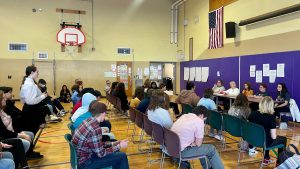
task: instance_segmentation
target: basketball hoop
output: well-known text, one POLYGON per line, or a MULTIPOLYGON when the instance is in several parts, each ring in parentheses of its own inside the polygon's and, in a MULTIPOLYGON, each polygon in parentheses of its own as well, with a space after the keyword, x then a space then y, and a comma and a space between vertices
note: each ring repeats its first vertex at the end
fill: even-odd
POLYGON ((67 27, 62 28, 57 34, 57 42, 61 43, 62 47, 62 51, 64 51, 65 46, 69 46, 73 47, 74 46, 78 46, 78 52, 81 52, 81 45, 85 43, 86 41, 86 40, 85 36, 81 30, 75 27, 65 26, 67 27))

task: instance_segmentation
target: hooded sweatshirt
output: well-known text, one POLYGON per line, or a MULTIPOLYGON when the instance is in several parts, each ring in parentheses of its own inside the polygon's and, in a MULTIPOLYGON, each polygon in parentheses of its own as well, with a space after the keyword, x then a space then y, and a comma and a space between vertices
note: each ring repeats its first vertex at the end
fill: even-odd
POLYGON ((200 99, 199 95, 198 97, 197 94, 192 90, 182 90, 180 94, 175 101, 176 103, 183 104, 188 104, 194 106, 194 107, 198 105, 197 104, 200 99))
POLYGON ((76 111, 72 116, 71 118, 72 122, 75 122, 78 117, 83 114, 87 112, 88 112, 89 106, 91 102, 97 99, 95 96, 89 93, 87 93, 83 95, 82 100, 82 106, 76 110, 76 111))

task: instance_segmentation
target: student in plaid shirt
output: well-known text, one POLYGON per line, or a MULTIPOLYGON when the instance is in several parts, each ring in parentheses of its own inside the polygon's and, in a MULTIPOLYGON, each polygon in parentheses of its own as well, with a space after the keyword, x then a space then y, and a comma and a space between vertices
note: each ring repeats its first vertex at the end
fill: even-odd
POLYGON ((128 140, 124 140, 115 142, 112 142, 110 147, 108 149, 105 143, 101 141, 102 137, 102 131, 99 125, 100 122, 104 121, 106 114, 106 105, 102 103, 98 102, 92 102, 90 106, 90 111, 93 116, 85 120, 75 131, 72 140, 72 142, 75 147, 77 155, 79 165, 78 169, 93 169, 112 166, 115 169, 129 169, 127 155, 123 152, 118 152, 122 148, 126 148, 128 144, 128 140))

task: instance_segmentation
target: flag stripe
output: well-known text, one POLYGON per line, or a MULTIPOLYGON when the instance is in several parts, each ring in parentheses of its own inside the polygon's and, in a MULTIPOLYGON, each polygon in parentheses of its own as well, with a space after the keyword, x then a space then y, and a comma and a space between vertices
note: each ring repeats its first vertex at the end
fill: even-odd
POLYGON ((218 9, 209 13, 209 49, 214 49, 219 48, 223 46, 223 10, 224 8, 222 7, 218 9))

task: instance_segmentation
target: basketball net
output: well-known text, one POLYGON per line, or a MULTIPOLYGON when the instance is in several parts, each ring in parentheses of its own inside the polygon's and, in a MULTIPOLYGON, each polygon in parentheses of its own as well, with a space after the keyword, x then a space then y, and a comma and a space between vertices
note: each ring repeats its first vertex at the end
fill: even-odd
POLYGON ((65 46, 66 50, 67 51, 69 55, 74 55, 72 54, 76 53, 77 49, 77 45, 73 42, 67 42, 65 46))

